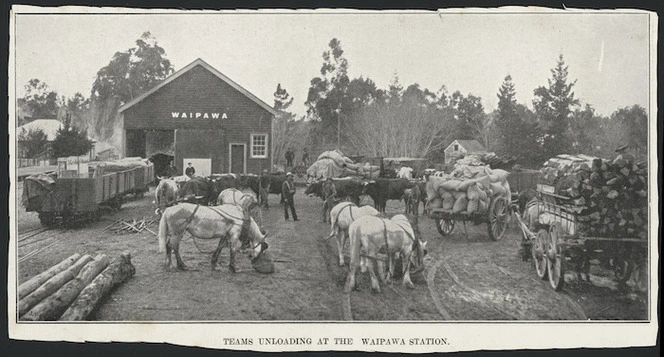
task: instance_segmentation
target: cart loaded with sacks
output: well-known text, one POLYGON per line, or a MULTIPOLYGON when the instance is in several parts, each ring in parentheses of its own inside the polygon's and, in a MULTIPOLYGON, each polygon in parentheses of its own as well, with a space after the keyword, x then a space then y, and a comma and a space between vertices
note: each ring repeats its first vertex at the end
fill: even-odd
POLYGON ((488 167, 474 166, 457 167, 450 175, 430 176, 426 186, 428 203, 427 208, 429 217, 433 219, 439 232, 443 237, 451 234, 455 227, 457 221, 465 223, 470 222, 477 224, 487 223, 488 237, 492 240, 500 240, 504 234, 511 215, 511 192, 507 179, 509 172, 498 169, 492 170, 488 167))
POLYGON ((539 184, 535 198, 528 203, 521 217, 515 215, 518 224, 522 230, 526 255, 532 256, 536 273, 541 278, 549 281, 552 288, 559 291, 563 287, 565 270, 575 270, 580 280, 585 273, 585 280, 590 281, 591 262, 611 272, 619 287, 624 287, 631 276, 637 290, 646 290, 648 280, 647 255, 648 249, 647 220, 648 216, 647 197, 647 172, 641 164, 634 163, 630 156, 620 156, 612 161, 584 157, 580 158, 560 157, 549 160, 542 169, 544 182, 555 166, 554 179, 548 181, 553 185, 539 184))

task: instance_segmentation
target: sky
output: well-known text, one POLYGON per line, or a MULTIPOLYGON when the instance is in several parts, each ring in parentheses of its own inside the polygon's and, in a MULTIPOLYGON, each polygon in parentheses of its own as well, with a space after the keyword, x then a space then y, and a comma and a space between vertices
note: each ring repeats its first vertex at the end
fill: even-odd
POLYGON ((177 71, 199 57, 271 106, 278 82, 295 98, 291 109, 298 114, 306 114, 305 102, 311 79, 320 75, 322 56, 332 38, 339 39, 349 65, 349 77, 371 78, 379 88, 387 88, 395 73, 404 87, 414 83, 435 92, 444 85, 450 94, 457 90, 480 97, 487 112, 496 108, 498 90, 506 75, 512 75, 518 102, 532 107, 533 89, 546 84, 559 54, 563 55, 569 70, 569 80, 577 80, 573 90, 583 104, 591 104, 599 114, 608 115, 619 108, 636 104, 649 108, 649 27, 647 14, 585 13, 418 13, 368 13, 319 14, 291 13, 108 15, 81 14, 17 15, 15 25, 16 84, 18 97, 24 94, 23 86, 32 78, 40 79, 61 95, 71 96, 78 91, 88 97, 97 71, 109 63, 114 53, 132 47, 143 32, 150 31, 177 71))

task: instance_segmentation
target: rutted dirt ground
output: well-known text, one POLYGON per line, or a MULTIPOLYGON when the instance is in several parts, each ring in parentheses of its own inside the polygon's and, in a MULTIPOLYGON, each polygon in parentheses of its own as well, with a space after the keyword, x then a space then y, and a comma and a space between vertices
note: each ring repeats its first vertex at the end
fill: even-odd
MULTIPOLYGON (((42 231, 36 213, 27 213, 19 206, 17 211, 19 282, 24 281, 75 253, 95 255, 102 253, 112 258, 125 251, 130 251, 137 275, 113 292, 94 314, 93 319, 106 321, 129 320, 177 321, 186 320, 343 320, 348 317, 357 320, 513 320, 648 319, 646 294, 620 291, 611 282, 612 273, 593 268, 593 284, 577 282, 573 273, 566 274, 566 289, 555 293, 546 282, 536 277, 532 263, 522 261, 517 252, 521 234, 512 223, 501 242, 488 241, 485 225, 467 227, 467 238, 459 226, 449 237, 441 238, 431 219, 420 216, 420 229, 428 244, 425 271, 412 277, 416 288, 408 290, 398 282, 384 287, 379 295, 371 292, 368 275, 358 276, 359 290, 346 295, 342 292, 348 268, 338 266, 335 239, 323 240, 329 234, 329 224, 320 223, 321 199, 305 197, 301 187, 295 197, 300 222, 285 221, 276 195, 270 195, 271 208, 264 212, 265 227, 268 232, 269 255, 275 261, 276 273, 265 275, 254 271, 248 258, 240 254, 235 260, 240 272, 233 274, 228 271, 228 249, 223 250, 216 272, 210 269, 210 253, 216 246, 216 242, 194 241, 187 234, 181 246, 182 257, 190 269, 184 272, 164 271, 161 266, 164 256, 158 254, 157 238, 149 232, 119 235, 104 229, 116 220, 148 217, 154 214, 152 192, 141 199, 129 199, 120 211, 107 214, 98 222, 89 222, 79 229, 59 228, 42 231)), ((402 202, 390 201, 387 208, 388 215, 402 212, 402 202)), ((157 224, 149 228, 157 232, 157 224)))

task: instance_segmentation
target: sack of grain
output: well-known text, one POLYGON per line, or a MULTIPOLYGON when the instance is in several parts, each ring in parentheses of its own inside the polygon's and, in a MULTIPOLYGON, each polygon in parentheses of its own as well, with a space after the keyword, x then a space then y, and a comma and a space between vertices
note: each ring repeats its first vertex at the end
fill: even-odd
POLYGON ((448 180, 444 182, 439 186, 442 187, 446 190, 451 191, 459 191, 459 188, 462 183, 462 181, 451 179, 453 180, 448 180))
POLYGON ((467 212, 473 214, 471 213, 475 213, 478 209, 479 203, 479 199, 475 198, 476 199, 469 199, 468 201, 467 208, 467 212))
POLYGON ((452 209, 456 201, 454 197, 450 194, 449 195, 442 199, 442 208, 448 210, 452 209))
POLYGON ((487 211, 489 207, 489 205, 488 201, 484 201, 480 200, 478 203, 477 213, 483 213, 487 211))
POLYGON ((429 202, 428 208, 434 209, 435 208, 441 208, 443 204, 443 200, 441 200, 441 199, 437 197, 435 198, 429 202))
POLYGON ((454 213, 458 213, 463 211, 467 209, 468 201, 467 197, 465 195, 463 196, 458 198, 455 202, 452 209, 454 213))

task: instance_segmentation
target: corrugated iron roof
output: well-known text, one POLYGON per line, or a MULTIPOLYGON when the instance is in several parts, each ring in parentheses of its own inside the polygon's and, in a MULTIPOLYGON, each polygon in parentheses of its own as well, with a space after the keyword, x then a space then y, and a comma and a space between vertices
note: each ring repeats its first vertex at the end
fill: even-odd
POLYGON ((455 141, 469 152, 487 152, 487 149, 480 143, 476 140, 455 140, 455 141))

